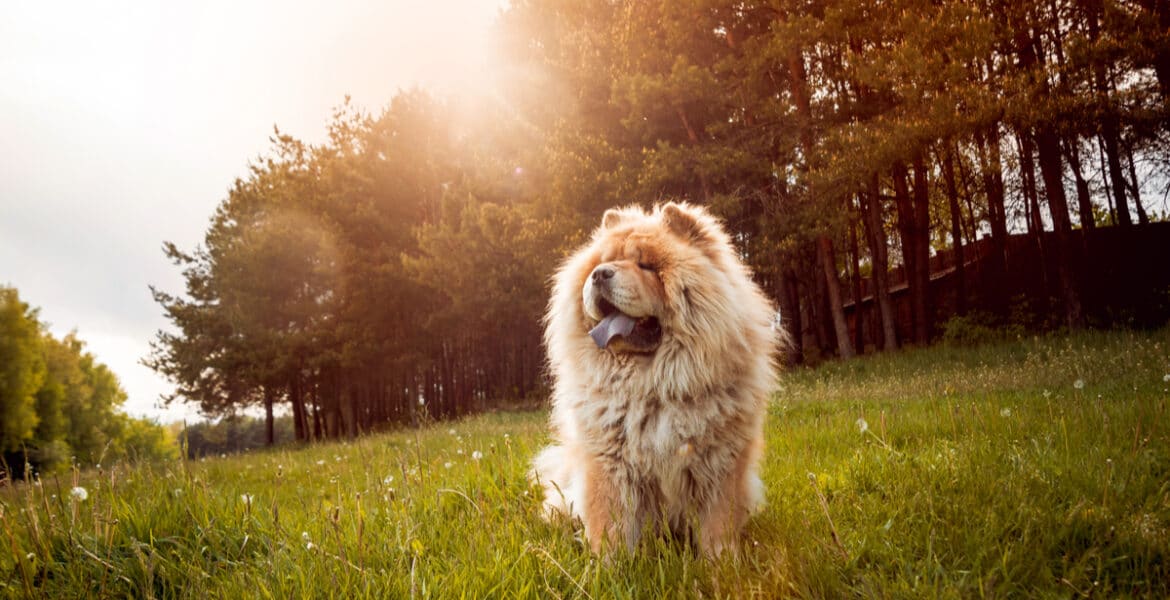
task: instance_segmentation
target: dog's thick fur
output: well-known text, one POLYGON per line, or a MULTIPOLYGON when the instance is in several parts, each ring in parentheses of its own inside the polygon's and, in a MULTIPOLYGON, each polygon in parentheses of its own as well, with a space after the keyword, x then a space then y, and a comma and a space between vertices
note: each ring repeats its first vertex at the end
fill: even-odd
POLYGON ((542 484, 547 516, 560 512, 582 520, 589 545, 596 551, 621 545, 634 550, 644 527, 665 526, 678 534, 692 533, 689 525, 696 524, 699 548, 711 557, 734 545, 747 516, 763 504, 763 486, 758 474, 767 399, 774 385, 774 357, 780 342, 771 305, 749 274, 719 222, 700 207, 667 202, 648 213, 637 207, 608 210, 588 245, 569 258, 557 273, 546 319, 545 339, 554 383, 551 424, 555 441, 534 460, 533 477, 542 484), (624 344, 620 337, 603 349, 587 333, 613 307, 641 322, 657 318, 658 342, 624 344), (609 269, 600 279, 594 272, 609 269))

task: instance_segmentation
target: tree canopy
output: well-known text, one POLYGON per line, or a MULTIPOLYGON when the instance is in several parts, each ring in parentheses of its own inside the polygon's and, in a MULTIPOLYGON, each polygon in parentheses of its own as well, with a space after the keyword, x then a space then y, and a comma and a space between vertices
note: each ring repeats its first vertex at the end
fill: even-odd
MULTIPOLYGON (((515 0, 496 25, 506 63, 499 97, 474 103, 415 90, 401 92, 377 115, 343 104, 332 117, 326 142, 311 146, 277 130, 270 153, 231 187, 198 249, 163 248, 187 277, 185 293, 154 292, 175 327, 158 335, 148 364, 178 384, 173 400, 194 401, 209 414, 227 414, 247 406, 290 406, 298 439, 340 436, 429 416, 448 417, 541 396, 543 390, 540 324, 550 273, 609 206, 682 198, 707 205, 724 218, 761 284, 774 297, 793 340, 792 362, 928 343, 937 337, 943 313, 932 283, 944 271, 959 282, 952 309, 961 314, 971 302, 1007 319, 1012 309, 1004 288, 964 286, 965 271, 976 257, 991 274, 1009 272, 1011 236, 1023 236, 1055 267, 1041 295, 1058 318, 1047 325, 1079 328, 1089 322, 1077 261, 1086 231, 1164 220, 1168 162, 1167 95, 1170 90, 1170 3, 1165 0, 1007 2, 807 0, 795 2, 515 0), (909 297, 904 315, 893 297, 909 297)), ((12 378, 27 387, 47 368, 31 362, 12 378)))
POLYGON ((118 410, 127 397, 115 375, 85 349, 85 345, 74 332, 61 339, 53 337, 38 319, 39 311, 22 302, 16 289, 0 286, 0 452, 7 467, 4 476, 17 477, 26 474, 26 464, 41 472, 49 472, 73 465, 92 465, 106 459, 137 458, 144 459, 163 458, 177 455, 177 446, 164 429, 152 421, 130 417, 118 410))

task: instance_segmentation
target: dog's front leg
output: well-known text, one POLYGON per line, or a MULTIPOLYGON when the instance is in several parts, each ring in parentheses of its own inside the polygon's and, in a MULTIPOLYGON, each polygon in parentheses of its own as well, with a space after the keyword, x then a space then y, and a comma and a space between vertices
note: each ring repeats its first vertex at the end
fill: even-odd
POLYGON ((594 457, 586 471, 584 521, 586 538, 594 552, 600 553, 604 550, 613 550, 617 544, 625 543, 627 550, 633 550, 641 534, 641 503, 625 469, 618 465, 609 465, 594 457))

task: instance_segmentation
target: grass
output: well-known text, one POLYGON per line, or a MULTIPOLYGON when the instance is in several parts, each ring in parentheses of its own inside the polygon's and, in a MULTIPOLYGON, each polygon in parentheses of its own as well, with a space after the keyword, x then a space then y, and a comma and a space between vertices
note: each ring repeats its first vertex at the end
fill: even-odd
POLYGON ((541 521, 537 499, 524 478, 528 461, 546 438, 543 413, 498 414, 340 443, 158 465, 117 465, 0 490, 0 560, 0 595, 19 597, 509 597, 530 598, 775 597, 1170 596, 1170 329, 1152 333, 1113 332, 1027 339, 976 348, 935 348, 861 359, 788 374, 770 410, 765 468, 769 507, 749 523, 739 557, 707 562, 682 544, 651 539, 637 553, 600 560, 590 555, 571 526, 541 521), (70 496, 73 485, 87 488, 85 501, 70 496))

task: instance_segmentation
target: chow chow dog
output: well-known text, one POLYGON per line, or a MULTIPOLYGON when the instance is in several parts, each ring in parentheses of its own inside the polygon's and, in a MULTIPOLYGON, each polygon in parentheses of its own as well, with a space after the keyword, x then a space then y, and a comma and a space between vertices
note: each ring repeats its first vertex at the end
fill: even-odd
POLYGON ((607 210, 588 244, 569 258, 557 272, 546 318, 545 341, 554 382, 551 419, 553 442, 535 458, 531 475, 543 487, 546 518, 561 513, 581 520, 588 545, 597 552, 618 547, 634 550, 645 527, 694 539, 703 553, 712 557, 735 546, 746 518, 763 504, 763 486, 758 473, 763 447, 763 425, 768 397, 774 386, 776 352, 782 341, 770 302, 754 282, 719 221, 699 206, 670 202, 646 212, 637 206, 607 210))

